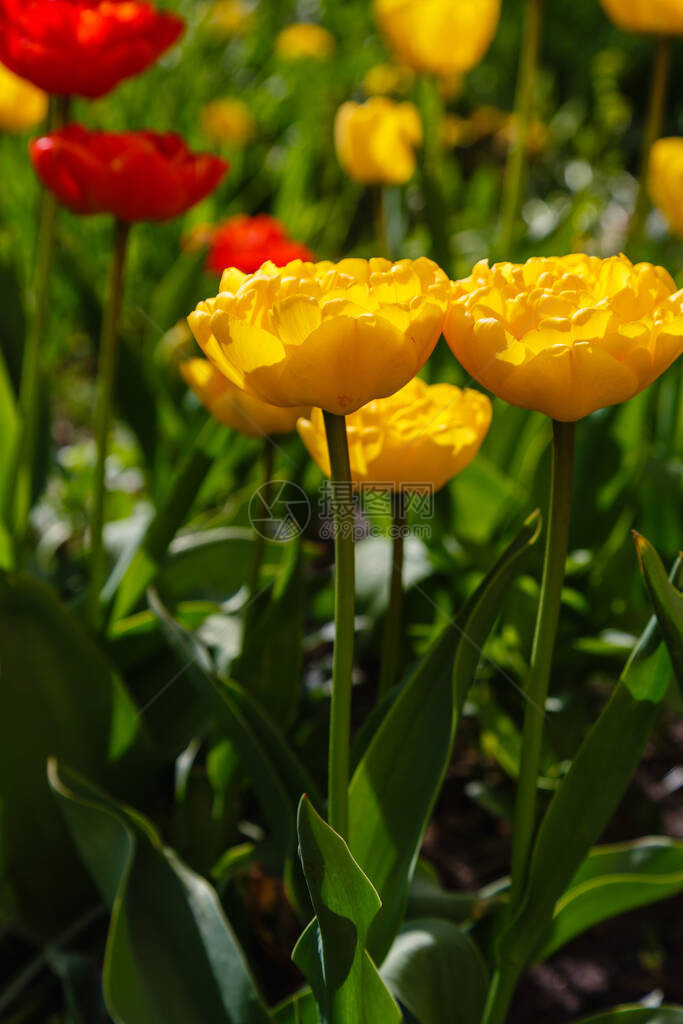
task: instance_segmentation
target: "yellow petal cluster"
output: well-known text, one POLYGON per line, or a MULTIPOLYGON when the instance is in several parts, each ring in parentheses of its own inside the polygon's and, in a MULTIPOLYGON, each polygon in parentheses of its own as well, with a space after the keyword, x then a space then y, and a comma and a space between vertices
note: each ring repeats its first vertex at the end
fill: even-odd
POLYGON ((364 91, 368 96, 397 94, 402 95, 408 92, 412 86, 414 79, 413 70, 405 66, 389 63, 382 63, 372 67, 366 72, 362 83, 364 91))
POLYGON ((346 416, 371 400, 391 395, 416 375, 431 353, 441 333, 449 289, 448 277, 432 262, 424 258, 393 263, 383 259, 346 259, 339 262, 304 263, 298 260, 280 268, 269 262, 249 276, 231 267, 223 273, 219 295, 200 303, 187 320, 195 337, 207 357, 233 383, 266 402, 280 406, 318 406, 330 412, 346 416))
POLYGON ((442 75, 468 71, 481 61, 495 34, 500 14, 500 0, 374 0, 374 10, 377 23, 399 60, 417 70, 442 75))
POLYGON ((200 113, 200 122, 203 133, 214 142, 238 146, 243 145, 253 137, 255 127, 253 118, 249 109, 241 100, 226 97, 214 100, 205 105, 200 113))
POLYGON ((631 398, 655 380, 683 351, 683 295, 664 268, 641 262, 634 266, 624 255, 605 259, 580 254, 553 258, 532 258, 522 265, 503 263, 491 267, 484 261, 476 265, 470 277, 453 284, 452 301, 443 327, 446 339, 457 358, 474 379, 511 404, 540 411, 560 421, 575 421, 596 410, 631 398))
POLYGON ((20 133, 34 127, 46 117, 48 101, 45 93, 32 84, 17 76, 0 63, 0 132, 20 133))
POLYGON ((227 37, 246 34, 252 26, 254 15, 252 8, 241 0, 217 0, 210 9, 206 23, 209 28, 218 34, 227 37))
POLYGON ((353 180, 367 184, 403 184, 411 178, 416 168, 415 148, 422 142, 422 125, 418 109, 410 102, 397 103, 386 97, 374 96, 361 104, 350 101, 341 105, 336 114, 334 125, 335 146, 340 164, 353 180))
POLYGON ((325 59, 332 55, 336 47, 335 39, 327 29, 314 23, 300 22, 288 26, 280 32, 276 39, 275 46, 276 55, 285 60, 297 60, 306 58, 325 59))
POLYGON ((221 423, 247 436, 260 437, 293 432, 299 417, 308 415, 309 410, 305 407, 285 408, 277 407, 264 402, 238 388, 221 374, 208 360, 199 358, 186 361, 180 367, 184 379, 212 416, 221 423))
POLYGON ((661 210, 673 233, 683 238, 683 137, 660 138, 654 144, 650 152, 648 176, 649 190, 653 203, 661 210))
MULTIPOLYGON (((491 422, 491 403, 485 395, 470 389, 463 390, 446 383, 430 385, 416 377, 391 397, 372 401, 349 416, 346 421, 352 479, 355 483, 376 484, 378 490, 411 490, 411 485, 428 484, 437 491, 472 461, 485 437, 491 422)), ((330 477, 330 464, 322 412, 314 408, 310 419, 299 419, 298 430, 309 452, 324 473, 330 477)))
POLYGON ((683 34, 683 0, 599 0, 610 18, 621 28, 631 32, 662 35, 683 34))

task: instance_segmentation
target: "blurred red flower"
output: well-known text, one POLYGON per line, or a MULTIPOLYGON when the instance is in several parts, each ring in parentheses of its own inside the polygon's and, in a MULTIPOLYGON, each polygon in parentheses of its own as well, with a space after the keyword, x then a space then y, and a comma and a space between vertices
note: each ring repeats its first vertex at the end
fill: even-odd
POLYGON ((91 98, 105 94, 123 79, 141 72, 177 40, 184 28, 184 21, 176 15, 158 11, 153 4, 142 0, 0 0, 0 60, 17 74, 49 92, 59 94, 74 94, 91 98))
POLYGON ((228 168, 227 162, 210 154, 194 154, 179 135, 145 131, 129 133, 92 132, 77 124, 71 124, 58 131, 32 141, 30 145, 31 160, 40 179, 67 208, 79 214, 111 213, 123 221, 164 220, 177 216, 205 197, 216 187, 228 168))
POLYGON ((308 247, 289 238, 283 225, 276 219, 266 214, 259 214, 255 216, 238 215, 223 222, 214 229, 206 267, 220 274, 226 267, 235 267, 246 273, 254 273, 265 261, 271 261, 277 266, 283 266, 294 260, 312 261, 315 257, 308 247))

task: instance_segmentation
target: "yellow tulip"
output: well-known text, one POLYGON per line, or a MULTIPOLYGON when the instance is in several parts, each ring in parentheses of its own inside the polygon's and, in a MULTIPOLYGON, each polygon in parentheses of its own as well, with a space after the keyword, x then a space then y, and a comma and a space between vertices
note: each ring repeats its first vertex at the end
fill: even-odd
POLYGON ((336 45, 335 40, 331 33, 322 26, 313 23, 300 22, 291 25, 282 30, 277 37, 275 44, 276 55, 285 60, 296 60, 304 58, 326 59, 334 52, 336 45))
MULTIPOLYGON (((489 429, 492 414, 490 400, 482 393, 468 389, 463 390, 446 383, 428 385, 419 378, 415 378, 391 397, 372 401, 349 416, 346 421, 352 479, 356 483, 377 484, 377 490, 411 490, 410 485, 431 484, 436 491, 469 465, 479 449, 489 429)), ((323 417, 321 409, 314 409, 310 418, 300 419, 297 426, 304 444, 325 475, 330 476, 330 464, 323 417)))
POLYGON ((223 36, 242 35, 247 33, 253 24, 253 9, 241 0, 218 0, 211 8, 207 20, 207 25, 213 30, 223 36))
POLYGON ((621 28, 632 32, 662 35, 683 34, 683 0, 599 0, 610 18, 621 28))
POLYGON ((654 205, 660 209, 667 221, 672 232, 683 238, 683 137, 661 138, 653 144, 650 154, 648 176, 649 191, 654 205))
POLYGON ((17 76, 0 63, 0 131, 18 133, 31 129, 46 118, 48 102, 46 94, 32 84, 17 76))
POLYGON ((298 418, 308 415, 309 409, 305 407, 282 408, 266 403, 237 387, 206 359, 197 358, 186 361, 180 367, 184 379, 212 416, 222 424, 250 437, 261 437, 294 432, 298 418))
POLYGON ((500 0, 394 0, 374 0, 375 17, 390 46, 402 62, 420 71, 444 75, 471 70, 482 59, 494 36, 500 15, 500 0))
POLYGON ((347 259, 340 262, 303 263, 297 260, 280 269, 268 261, 255 274, 245 274, 233 268, 224 271, 218 295, 199 304, 188 320, 197 342, 216 367, 239 387, 269 403, 280 406, 318 406, 337 415, 347 415, 373 399, 390 396, 414 377, 429 357, 440 335, 450 286, 446 275, 432 262, 423 258, 414 261, 404 260, 394 264, 382 259, 347 259))
POLYGON ((240 146, 249 141, 254 133, 254 121, 248 107, 240 100, 227 97, 217 99, 205 105, 201 112, 200 117, 201 128, 205 135, 213 141, 219 143, 225 143, 240 146))
POLYGON ((385 97, 375 96, 360 104, 350 101, 341 105, 335 117, 334 132, 336 151, 341 165, 352 179, 367 184, 403 184, 411 178, 416 168, 415 147, 422 142, 422 125, 417 108, 411 103, 397 103, 385 97))
POLYGON ((645 263, 633 265, 624 255, 603 259, 580 254, 554 258, 532 258, 522 265, 503 263, 489 267, 486 261, 477 264, 469 278, 454 283, 451 302, 444 325, 446 339, 457 358, 474 379, 513 405, 543 412, 557 421, 575 421, 598 409, 627 400, 652 383, 683 352, 683 295, 664 268, 645 263))
POLYGON ((406 94, 413 84, 414 76, 413 70, 405 66, 389 63, 383 63, 374 66, 367 71, 362 82, 364 91, 368 96, 398 94, 406 94))

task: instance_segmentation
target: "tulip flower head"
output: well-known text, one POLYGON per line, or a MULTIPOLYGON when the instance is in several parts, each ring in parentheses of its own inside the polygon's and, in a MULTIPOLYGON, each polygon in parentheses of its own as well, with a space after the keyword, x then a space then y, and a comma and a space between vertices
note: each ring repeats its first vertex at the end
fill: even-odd
POLYGON ((204 198, 215 188, 227 170, 226 162, 212 155, 192 153, 179 135, 148 132, 122 133, 91 132, 76 123, 31 142, 30 150, 31 160, 40 179, 68 209, 77 214, 109 213, 126 222, 169 219, 179 215, 204 198))
POLYGON ((474 379, 513 405, 545 413, 557 421, 575 421, 598 409, 628 400, 653 382, 683 352, 683 291, 678 291, 666 269, 646 263, 634 265, 623 255, 604 259, 579 254, 555 258, 532 258, 522 265, 503 263, 489 267, 486 260, 476 265, 470 277, 454 283, 450 305, 444 325, 445 339, 460 362, 474 379))
POLYGON ((397 103, 385 97, 375 96, 360 104, 350 101, 341 105, 336 114, 334 126, 335 145, 340 164, 353 180, 367 184, 403 185, 412 177, 416 168, 415 147, 422 143, 422 125, 418 109, 410 102, 397 103))
POLYGON ((323 60, 331 56, 336 47, 335 39, 327 29, 314 23, 301 22, 288 26, 279 33, 275 43, 275 51, 278 57, 285 60, 297 60, 309 58, 323 60))
POLYGON ((159 11, 147 0, 0 0, 0 61, 17 74, 50 93, 95 98, 108 92, 122 80, 141 72, 177 41, 184 28, 183 20, 173 14, 159 11))
POLYGON ((401 62, 419 71, 445 75, 469 71, 481 61, 495 34, 500 14, 500 0, 384 0, 374 0, 375 18, 389 45, 401 62))
POLYGON ((20 133, 34 127, 46 117, 48 105, 48 99, 45 93, 30 83, 19 77, 0 64, 0 132, 20 133))
POLYGON ((246 34, 252 26, 254 13, 251 7, 240 0, 218 0, 213 5, 206 20, 206 26, 217 35, 224 37, 246 34))
POLYGON ((280 269, 268 262, 251 276, 232 268, 223 272, 219 295, 200 303, 188 319, 197 342, 214 365, 237 386, 271 404, 283 406, 316 406, 339 415, 347 415, 374 399, 390 396, 414 377, 430 355, 440 335, 450 285, 444 272, 425 258, 394 263, 381 259, 310 263, 295 261, 280 269))
POLYGON ((683 34, 683 0, 600 0, 605 11, 615 24, 626 31, 660 35, 674 35, 683 34))
POLYGON ((312 261, 314 256, 306 246, 289 238, 284 227, 277 219, 264 214, 254 216, 238 215, 223 222, 213 230, 210 249, 207 258, 207 268, 220 274, 228 267, 234 267, 246 273, 252 273, 269 260, 279 268, 295 260, 312 261))
MULTIPOLYGON (((489 429, 492 414, 490 400, 480 392, 469 389, 462 390, 450 384, 440 383, 429 386, 419 378, 415 378, 392 396, 372 401, 349 416, 346 422, 352 479, 356 483, 377 484, 377 489, 410 490, 412 485, 430 484, 437 491, 469 465, 479 449, 489 429)), ((325 475, 330 476, 330 464, 323 417, 321 409, 314 409, 310 417, 299 420, 298 429, 305 446, 325 475)))
POLYGON ((254 120, 248 107, 241 100, 226 97, 213 100, 202 108, 200 115, 200 120, 202 131, 208 138, 217 143, 224 143, 235 146, 242 146, 253 137, 255 128, 254 120))
POLYGON ((650 153, 648 173, 649 191, 653 202, 661 211, 668 223, 672 232, 683 238, 683 137, 661 138, 654 143, 650 153))
POLYGON ((305 407, 284 408, 271 405, 241 390, 223 376, 218 369, 205 359, 198 358, 185 361, 180 368, 184 379, 212 416, 224 425, 250 437, 264 437, 294 432, 298 417, 307 415, 309 410, 305 407))

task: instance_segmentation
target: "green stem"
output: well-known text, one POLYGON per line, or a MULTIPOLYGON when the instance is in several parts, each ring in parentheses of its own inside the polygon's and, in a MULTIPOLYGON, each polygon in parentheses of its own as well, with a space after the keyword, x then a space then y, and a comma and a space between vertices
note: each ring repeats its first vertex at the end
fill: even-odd
MULTIPOLYGON (((542 582, 527 685, 521 759, 514 818, 509 914, 511 918, 520 907, 528 874, 528 865, 535 828, 538 778, 540 769, 547 693, 560 609, 568 544, 573 476, 574 442, 574 423, 553 422, 553 455, 549 512, 542 582)), ((500 964, 493 979, 482 1024, 500 1024, 504 1021, 523 965, 507 961, 500 964)))
POLYGON ((355 589, 354 544, 355 517, 351 491, 351 476, 345 418, 325 411, 324 416, 328 448, 330 458, 335 532, 335 630, 329 746, 328 779, 328 818, 330 826, 345 839, 348 832, 348 796, 351 699, 354 643, 354 593, 355 589))
POLYGON ((504 177, 501 224, 497 248, 500 259, 510 259, 513 239, 525 183, 527 160, 527 139, 533 103, 536 73, 540 46, 543 8, 543 0, 527 0, 522 48, 520 59, 515 105, 513 129, 504 177))
POLYGON ((527 876, 528 860, 535 827, 537 786, 540 765, 547 693, 560 608, 568 543, 573 478, 574 424, 553 421, 553 456, 549 513, 542 583, 527 686, 520 770, 515 810, 511 870, 510 911, 514 912, 519 904, 527 876))
POLYGON ((406 518, 405 513, 405 495, 400 490, 394 493, 394 509, 393 522, 394 530, 392 558, 389 589, 389 600, 384 625, 378 689, 378 701, 381 701, 392 688, 397 678, 399 654, 399 641, 403 596, 403 570, 404 538, 406 518))
MULTIPOLYGON (((270 508, 270 495, 273 472, 275 448, 270 438, 266 437, 263 444, 263 483, 261 487, 264 505, 270 508)), ((265 549, 265 537, 263 533, 255 531, 254 548, 249 591, 250 601, 254 599, 258 592, 261 565, 265 549)))
POLYGON ((661 38, 658 42, 654 62, 649 105, 642 144, 638 191, 633 215, 629 226, 628 245, 629 249, 641 241, 649 206, 648 189, 648 178, 650 155, 653 144, 661 134, 671 57, 671 42, 669 38, 661 38))
POLYGON ((430 230, 432 246, 431 254, 436 262, 449 274, 451 267, 451 250, 448 232, 446 211, 443 194, 443 169, 444 157, 443 134, 443 100, 439 91, 437 79, 428 75, 422 75, 418 81, 418 92, 417 96, 423 125, 424 139, 422 153, 422 185, 426 219, 430 230))
MULTIPOLYGON (((22 434, 15 471, 15 485, 14 530, 17 552, 22 553, 28 528, 29 515, 32 504, 40 413, 43 348, 49 312, 50 282, 54 251, 56 211, 57 202, 54 193, 44 187, 41 194, 38 231, 33 283, 27 297, 28 326, 21 370, 19 405, 22 418, 22 434)), ((69 96, 50 96, 47 131, 52 132, 62 127, 68 115, 69 96)))
POLYGON ((91 531, 90 584, 88 594, 88 610, 91 623, 95 628, 99 627, 101 616, 100 594, 106 573, 106 555, 103 543, 104 509, 106 489, 106 463, 118 354, 118 333, 123 287, 123 279, 129 224, 118 220, 114 224, 114 237, 106 308, 104 313, 99 357, 95 419, 96 463, 91 531))
POLYGON ((378 233, 382 254, 386 258, 392 261, 399 259, 403 243, 402 193, 400 188, 395 186, 379 186, 377 193, 377 213, 378 233))

